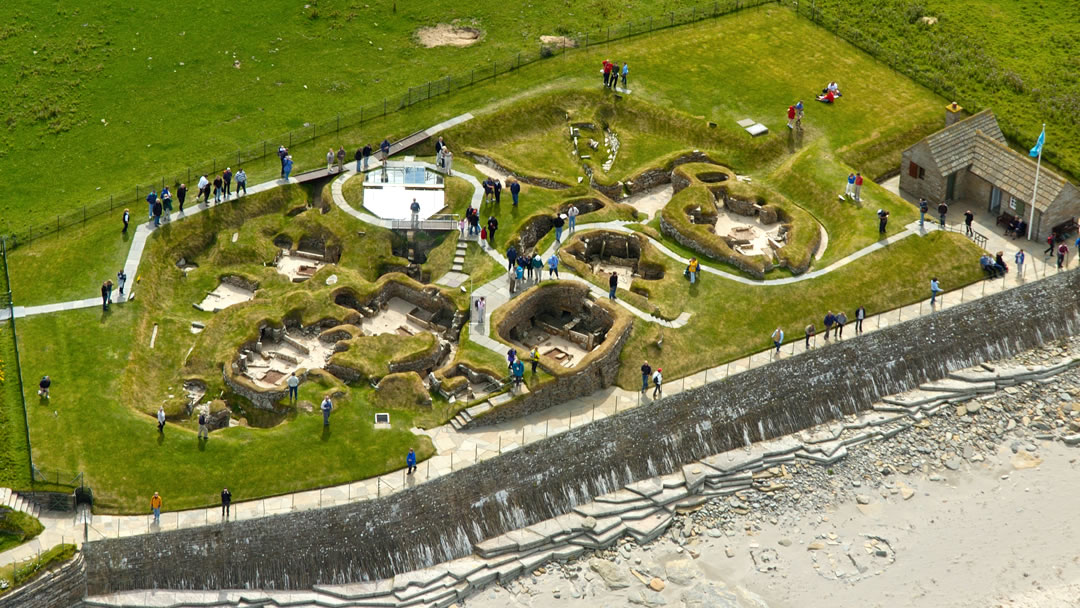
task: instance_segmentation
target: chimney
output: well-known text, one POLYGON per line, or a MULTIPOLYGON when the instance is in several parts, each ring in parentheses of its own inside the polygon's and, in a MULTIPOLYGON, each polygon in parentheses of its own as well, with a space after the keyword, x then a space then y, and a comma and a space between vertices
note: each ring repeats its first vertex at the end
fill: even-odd
POLYGON ((946 106, 945 125, 947 127, 961 120, 965 117, 965 113, 962 107, 955 101, 946 106))

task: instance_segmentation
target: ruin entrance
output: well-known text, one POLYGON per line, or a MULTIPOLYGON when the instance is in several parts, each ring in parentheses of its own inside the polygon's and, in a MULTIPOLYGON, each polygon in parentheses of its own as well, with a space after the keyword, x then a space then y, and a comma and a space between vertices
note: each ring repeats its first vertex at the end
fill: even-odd
POLYGON ((193 305, 196 309, 208 312, 217 312, 231 306, 253 300, 257 286, 241 277, 223 277, 217 287, 206 295, 201 302, 193 305))
POLYGON ((577 285, 558 285, 539 288, 532 290, 510 304, 511 309, 500 323, 498 331, 502 338, 516 345, 523 353, 535 348, 552 364, 568 368, 574 367, 590 352, 603 343, 614 321, 611 314, 589 298, 587 290, 577 285))
POLYGON ((662 265, 642 261, 642 253, 647 243, 640 235, 603 231, 591 231, 577 237, 565 250, 577 259, 589 265, 594 274, 609 275, 613 272, 619 277, 621 284, 629 285, 634 278, 649 280, 658 280, 664 278, 664 269, 662 265))

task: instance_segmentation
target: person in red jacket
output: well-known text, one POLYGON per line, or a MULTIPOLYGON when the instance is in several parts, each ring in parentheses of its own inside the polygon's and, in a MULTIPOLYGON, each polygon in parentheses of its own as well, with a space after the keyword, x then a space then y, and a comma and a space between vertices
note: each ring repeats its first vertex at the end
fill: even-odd
POLYGON ((607 60, 603 60, 603 80, 605 89, 609 84, 609 80, 611 76, 612 68, 612 64, 607 60))
POLYGON ((789 105, 787 112, 788 123, 787 124, 790 129, 794 128, 794 123, 796 115, 796 110, 794 105, 789 105))

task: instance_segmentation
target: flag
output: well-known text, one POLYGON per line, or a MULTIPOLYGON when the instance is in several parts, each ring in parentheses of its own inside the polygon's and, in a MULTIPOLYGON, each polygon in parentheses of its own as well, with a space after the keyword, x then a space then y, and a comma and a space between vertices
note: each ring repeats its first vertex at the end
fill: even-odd
POLYGON ((1035 145, 1030 151, 1030 157, 1040 157, 1044 143, 1045 137, 1045 125, 1042 131, 1039 136, 1035 145))

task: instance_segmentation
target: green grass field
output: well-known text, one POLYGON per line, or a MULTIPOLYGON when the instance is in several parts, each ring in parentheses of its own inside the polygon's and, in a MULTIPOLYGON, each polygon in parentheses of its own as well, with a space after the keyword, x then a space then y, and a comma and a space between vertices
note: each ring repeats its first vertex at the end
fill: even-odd
MULTIPOLYGON (((1006 136, 1019 148, 1026 150, 1033 145, 1044 121, 1048 125, 1043 161, 1053 163, 1076 179, 1080 178, 1080 123, 1075 119, 1080 110, 1080 56, 1080 4, 1067 0, 1027 1, 1011 0, 816 0, 813 4, 823 25, 874 53, 900 71, 961 103, 973 112, 992 107, 1006 136), (924 23, 923 18, 937 19, 933 24, 924 23)), ((809 15, 810 2, 802 1, 800 13, 809 15)), ((840 83, 842 87, 859 85, 863 78, 840 83)), ((819 42, 830 39, 827 35, 818 35, 819 42)))
MULTIPOLYGON (((214 432, 204 445, 195 440, 195 425, 184 409, 183 382, 199 380, 218 396, 240 347, 254 341, 262 324, 341 322, 356 311, 336 301, 348 289, 361 301, 386 281, 410 281, 391 271, 403 265, 401 236, 360 222, 333 206, 325 212, 302 208, 316 194, 311 188, 289 186, 223 205, 157 231, 148 242, 131 304, 19 319, 25 377, 54 376, 52 401, 32 400, 29 414, 35 464, 53 470, 84 471, 102 511, 143 512, 153 491, 163 492, 167 510, 210 504, 225 484, 238 500, 355 480, 399 468, 409 447, 427 458, 434 446, 408 429, 441 424, 461 406, 436 398, 430 409, 410 403, 416 384, 405 377, 379 396, 364 380, 385 374, 395 356, 411 360, 433 347, 431 339, 352 338, 335 360, 362 373, 351 386, 319 371, 301 387, 301 402, 319 403, 323 395, 340 392, 330 433, 323 433, 319 413, 284 407, 264 429, 258 412, 239 407, 249 424, 214 432), (341 254, 336 267, 296 285, 266 265, 280 249, 279 238, 294 243, 314 237, 341 254), (191 307, 227 273, 260 283, 254 300, 214 314, 191 307), (392 412, 393 429, 375 432, 370 425, 375 410, 392 412), (159 437, 151 414, 164 404, 171 422, 159 437), (181 256, 199 266, 186 274, 175 266, 181 256), (202 333, 190 333, 192 320, 205 324, 202 333)), ((538 62, 513 74, 293 149, 299 169, 322 165, 326 147, 403 135, 468 110, 477 117, 444 134, 456 153, 455 171, 482 176, 465 152, 488 153, 516 171, 559 179, 572 187, 558 190, 523 184, 520 206, 484 204, 480 216, 500 219, 495 245, 500 252, 531 222, 575 198, 599 197, 566 158, 565 115, 611 124, 626 137, 615 167, 596 176, 605 185, 669 163, 675 156, 698 148, 782 201, 801 226, 791 255, 809 256, 817 221, 830 233, 825 257, 810 266, 821 267, 877 240, 873 215, 879 205, 893 209, 893 227, 914 216, 910 206, 870 184, 862 207, 840 206, 835 199, 848 170, 874 177, 895 168, 903 147, 939 127, 944 100, 844 43, 801 51, 799 69, 792 69, 790 53, 823 32, 784 7, 772 6, 538 62), (784 109, 834 79, 847 83, 842 103, 829 107, 808 103, 805 134, 798 140, 785 128, 784 109), (598 61, 610 55, 633 65, 633 97, 618 100, 599 90, 598 61), (734 123, 749 116, 771 128, 769 137, 752 139, 734 123)), ((6 136, 36 143, 9 168, 35 176, 47 160, 68 169, 51 205, 63 206, 198 155, 228 151, 270 129, 302 128, 307 113, 365 101, 417 74, 400 66, 424 60, 426 79, 519 47, 546 32, 543 2, 512 16, 485 1, 473 9, 486 33, 483 43, 467 49, 419 50, 409 38, 415 24, 468 16, 442 7, 412 7, 386 15, 386 5, 316 4, 285 19, 267 7, 159 7, 113 16, 83 32, 86 48, 43 46, 46 60, 74 53, 87 81, 74 89, 54 86, 59 112, 35 121, 19 114, 6 136), (102 151, 76 164, 66 155, 93 132, 102 151), (221 22, 252 21, 240 42, 230 41, 221 22), (147 15, 166 23, 215 22, 207 27, 143 28, 147 15), (97 98, 108 80, 110 91, 138 91, 108 106, 97 98), (381 45, 392 61, 364 61, 381 45), (230 101, 205 101, 217 89, 230 101), (108 112, 107 127, 93 113, 108 112)), ((692 288, 684 282, 681 263, 662 256, 666 276, 632 301, 669 318, 691 311, 687 327, 664 331, 664 351, 657 351, 658 326, 637 321, 622 355, 621 385, 633 386, 640 357, 660 362, 672 379, 762 349, 778 323, 792 336, 827 308, 885 310, 922 298, 931 273, 950 289, 978 279, 977 253, 968 240, 938 233, 905 239, 822 278, 785 286, 748 286, 709 275, 692 288)), ((114 276, 126 252, 117 217, 99 217, 80 227, 14 250, 13 290, 18 305, 93 296, 104 277, 114 276)), ((591 12, 581 26, 667 7, 636 2, 617 12, 612 2, 567 0, 560 13, 591 12)), ((37 218, 32 187, 13 186, 0 214, 12 225, 37 218)), ((451 235, 433 238, 423 270, 433 281, 449 267, 455 243, 451 235)), ((455 361, 503 371, 502 357, 469 342, 464 329, 455 361)), ((465 262, 476 286, 499 276, 499 263, 471 244, 465 262)), ((632 208, 606 200, 604 209, 579 217, 582 230, 595 220, 635 220, 632 208)), ((447 206, 460 214, 472 194, 467 182, 451 179, 447 206)), ((247 166, 252 184, 277 175, 277 158, 247 166)), ((65 7, 53 27, 57 37, 87 21, 65 7)), ((347 200, 358 207, 363 193, 354 178, 343 187, 347 200)), ((442 291, 460 311, 468 303, 466 292, 442 291)), ((641 229, 677 252, 685 251, 648 225, 641 229)), ((27 4, 18 19, 34 23, 41 10, 27 4)), ((18 80, 13 96, 43 93, 18 80)), ((11 34, 30 49, 31 26, 11 34)), ((43 70, 48 83, 61 76, 61 69, 43 70)), ((550 231, 536 244, 541 251, 554 240, 550 231)), ((8 440, 7 453, 18 462, 17 446, 8 440)), ((411 152, 425 159, 427 144, 411 152)), ((136 221, 145 206, 132 204, 136 221)))

